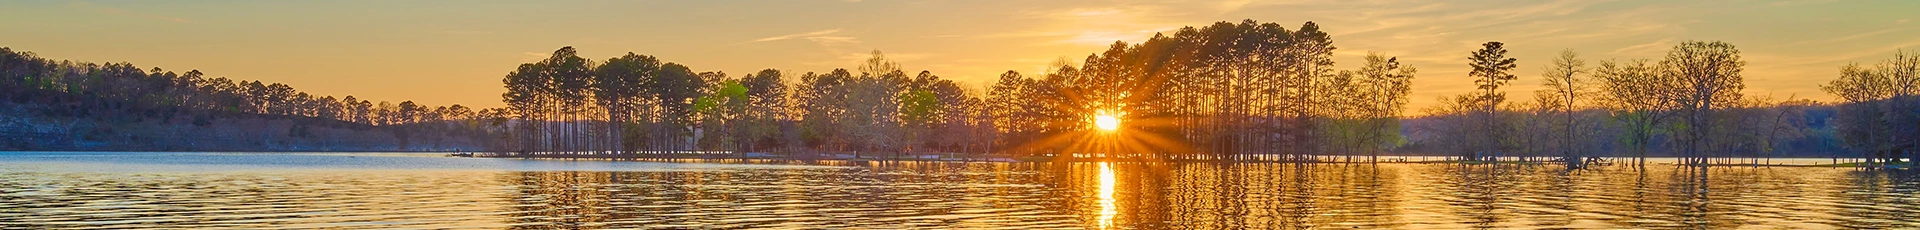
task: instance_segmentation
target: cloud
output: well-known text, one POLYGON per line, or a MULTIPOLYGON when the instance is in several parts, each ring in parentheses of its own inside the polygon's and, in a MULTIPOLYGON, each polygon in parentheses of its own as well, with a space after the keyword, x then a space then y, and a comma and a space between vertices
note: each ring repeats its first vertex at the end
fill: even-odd
MULTIPOLYGON (((804 62, 805 65, 839 67, 852 69, 848 65, 857 66, 863 63, 867 59, 872 57, 871 51, 858 52, 854 52, 842 50, 828 58, 816 61, 804 62)), ((886 59, 895 62, 909 62, 927 59, 935 55, 927 53, 904 53, 886 52, 884 54, 886 59)), ((914 70, 910 72, 917 72, 920 70, 914 70)), ((910 69, 903 69, 904 72, 910 69)))
POLYGON ((1789 44, 1790 46, 1797 45, 1803 45, 1815 43, 1819 43, 1823 44, 1828 43, 1834 43, 1870 37, 1888 33, 1904 31, 1909 29, 1903 28, 1889 28, 1850 35, 1828 39, 1802 41, 1789 44))
POLYGON ((1138 40, 1150 37, 1146 36, 1156 32, 1172 30, 1173 29, 1143 29, 1141 30, 1126 31, 1114 30, 1097 30, 1081 31, 1052 41, 1052 43, 1085 45, 1094 46, 1105 46, 1113 44, 1117 41, 1138 40))
POLYGON ((824 30, 800 33, 783 35, 776 36, 757 39, 748 42, 750 43, 755 42, 763 42, 785 40, 797 38, 806 38, 831 34, 837 33, 841 29, 831 29, 827 30, 824 30))
POLYGON ((1095 17, 1113 15, 1124 13, 1122 10, 1114 8, 1076 8, 1063 12, 1056 17, 1074 18, 1081 17, 1095 17))
POLYGON ((1764 62, 1774 66, 1783 67, 1808 66, 1825 67, 1836 67, 1851 60, 1872 59, 1877 56, 1889 55, 1897 50, 1907 47, 1920 46, 1920 41, 1910 41, 1906 42, 1883 45, 1876 45, 1871 48, 1852 50, 1837 50, 1821 53, 1771 54, 1753 54, 1749 59, 1753 62, 1764 62))
MULTIPOLYGON (((1064 44, 1103 47, 1117 41, 1136 41, 1150 37, 1152 33, 1172 30, 1186 25, 1185 18, 1196 14, 1213 15, 1219 11, 1209 6, 1196 6, 1189 4, 1157 2, 1124 2, 1090 7, 1076 5, 1035 7, 1016 11, 1012 16, 1031 23, 1024 23, 1028 28, 1009 28, 1006 32, 986 34, 967 37, 987 39, 1034 38, 1040 42, 1031 44, 1037 46, 1053 46, 1064 44)), ((1248 3, 1242 2, 1233 7, 1248 3)))
POLYGON ((1232 12, 1237 11, 1253 3, 1253 0, 1229 0, 1227 1, 1222 1, 1216 4, 1216 9, 1222 12, 1232 12))
POLYGON ((762 38, 740 43, 739 44, 766 42, 788 40, 805 40, 814 43, 831 52, 836 53, 847 51, 846 47, 863 43, 857 37, 841 35, 838 35, 841 29, 830 29, 800 33, 782 35, 762 38))
POLYGON ((1657 56, 1671 47, 1675 39, 1671 38, 1665 38, 1649 43, 1639 44, 1616 49, 1611 51, 1611 54, 1626 56, 1657 56))
MULTIPOLYGON (((857 63, 866 59, 873 49, 860 45, 864 42, 857 37, 841 34, 842 29, 828 29, 822 30, 773 36, 755 39, 737 44, 756 43, 789 40, 804 40, 816 44, 821 51, 822 58, 811 61, 802 62, 803 65, 830 67, 844 66, 850 63, 857 63)), ((930 54, 913 54, 887 53, 888 58, 897 61, 916 60, 931 56, 930 54)))
POLYGON ((805 37, 805 39, 819 44, 825 46, 852 44, 862 43, 857 38, 845 36, 813 36, 811 37, 805 37))

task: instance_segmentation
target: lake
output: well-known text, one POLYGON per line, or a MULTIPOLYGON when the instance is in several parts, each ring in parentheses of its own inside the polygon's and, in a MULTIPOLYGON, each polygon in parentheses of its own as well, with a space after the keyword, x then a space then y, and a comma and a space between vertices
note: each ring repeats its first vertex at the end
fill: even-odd
POLYGON ((1701 169, 1657 165, 1642 169, 1620 166, 1568 171, 1552 166, 1412 164, 1165 163, 1001 163, 733 161, 624 162, 455 158, 423 153, 148 153, 0 152, 0 229, 85 228, 774 228, 1162 229, 1327 228, 1459 229, 1464 228, 1758 228, 1815 229, 1838 228, 1920 228, 1920 183, 1912 172, 1805 167, 1725 167, 1701 169))

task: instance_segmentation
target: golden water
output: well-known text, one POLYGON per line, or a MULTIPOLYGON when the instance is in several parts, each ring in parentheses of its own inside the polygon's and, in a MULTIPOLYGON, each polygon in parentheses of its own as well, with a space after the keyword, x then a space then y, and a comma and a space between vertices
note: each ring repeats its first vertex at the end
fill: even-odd
POLYGON ((1103 228, 1130 229, 1351 228, 1431 229, 1494 228, 1753 228, 1819 229, 1832 228, 1920 228, 1920 199, 1913 173, 1860 171, 1844 168, 1718 168, 1703 170, 1659 166, 1644 170, 1622 167, 1569 172, 1551 167, 1425 164, 1354 164, 948 163, 854 163, 843 167, 753 168, 657 171, 557 171, 334 169, 155 172, 93 172, 64 170, 0 170, 0 229, 83 228, 567 228, 966 228, 970 229, 1103 228))

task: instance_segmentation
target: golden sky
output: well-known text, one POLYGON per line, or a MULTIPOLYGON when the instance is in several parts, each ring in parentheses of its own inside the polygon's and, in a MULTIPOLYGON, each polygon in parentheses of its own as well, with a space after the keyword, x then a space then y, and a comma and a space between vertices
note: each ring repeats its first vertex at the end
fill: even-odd
POLYGON ((1722 40, 1737 45, 1747 62, 1747 94, 1831 100, 1817 86, 1835 77, 1839 66, 1851 62, 1872 63, 1891 56, 1897 49, 1920 50, 1920 1, 1765 0, 1725 1, 1394 1, 1390 0, 1222 1, 1179 1, 783 0, 767 1, 0 1, 0 46, 35 52, 46 58, 102 62, 126 62, 182 72, 196 68, 213 76, 286 83, 308 93, 382 100, 492 107, 500 105, 501 77, 521 63, 533 61, 562 46, 575 46, 584 57, 601 60, 632 51, 687 65, 699 71, 724 71, 736 77, 768 67, 797 73, 853 67, 872 50, 881 50, 910 70, 925 70, 980 87, 1009 69, 1033 75, 1058 58, 1080 60, 1117 40, 1131 43, 1181 27, 1247 19, 1297 26, 1311 20, 1333 35, 1339 69, 1354 69, 1368 51, 1393 56, 1418 69, 1412 97, 1414 110, 1432 105, 1436 98, 1472 89, 1464 58, 1483 41, 1504 41, 1521 64, 1511 93, 1526 99, 1538 87, 1541 69, 1561 50, 1573 49, 1597 65, 1599 59, 1660 58, 1670 46, 1689 40, 1722 40))

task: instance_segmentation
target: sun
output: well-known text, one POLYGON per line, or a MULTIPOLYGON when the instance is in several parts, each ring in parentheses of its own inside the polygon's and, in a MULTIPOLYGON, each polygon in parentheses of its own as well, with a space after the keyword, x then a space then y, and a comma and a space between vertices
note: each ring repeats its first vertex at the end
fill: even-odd
POLYGON ((1103 131, 1116 131, 1119 127, 1120 120, 1116 116, 1109 114, 1102 113, 1095 116, 1094 119, 1095 126, 1099 129, 1103 131))

